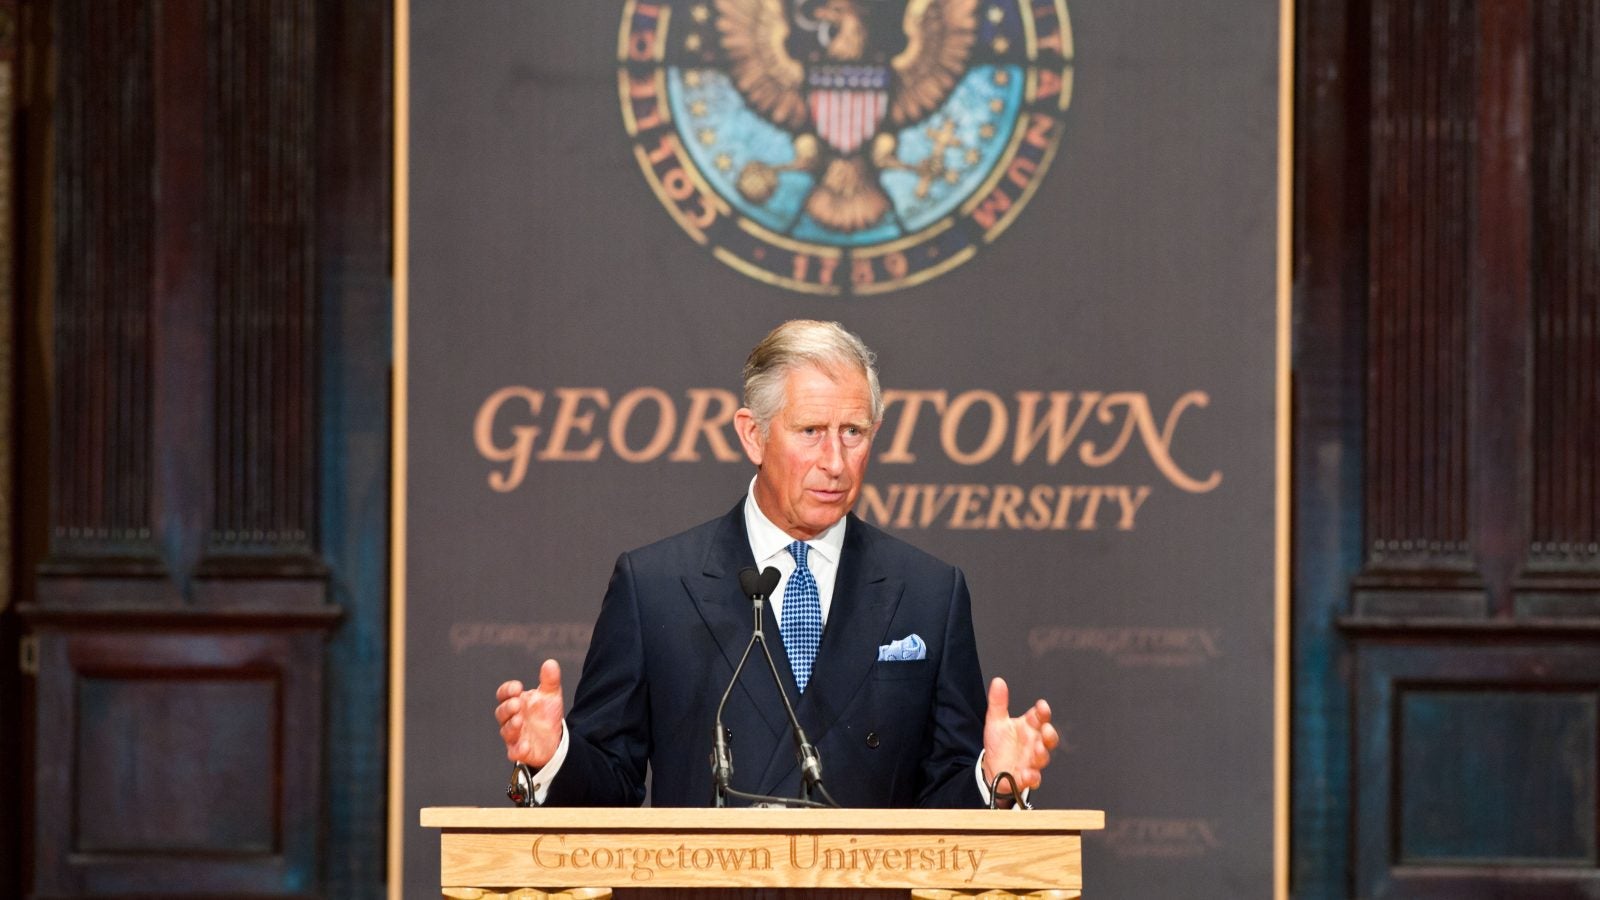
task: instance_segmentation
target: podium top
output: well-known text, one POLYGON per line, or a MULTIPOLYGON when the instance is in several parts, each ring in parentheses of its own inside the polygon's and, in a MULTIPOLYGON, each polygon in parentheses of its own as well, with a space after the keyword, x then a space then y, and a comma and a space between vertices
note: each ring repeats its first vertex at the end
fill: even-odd
POLYGON ((421 825, 440 830, 442 887, 600 887, 635 886, 713 888, 739 887, 841 889, 1082 890, 1082 831, 1105 827, 1102 811, 894 809, 472 808, 429 807, 421 810, 421 825))
POLYGON ((1099 810, 1053 810, 853 809, 683 808, 427 807, 421 809, 421 826, 442 829, 562 831, 793 832, 831 832, 1005 833, 1028 834, 1073 832, 1105 828, 1105 813, 1099 810))

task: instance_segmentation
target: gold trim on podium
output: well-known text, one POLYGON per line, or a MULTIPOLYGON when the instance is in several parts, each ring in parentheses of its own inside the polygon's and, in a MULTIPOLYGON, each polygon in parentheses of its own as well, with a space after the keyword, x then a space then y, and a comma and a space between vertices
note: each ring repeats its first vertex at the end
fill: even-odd
POLYGON ((421 810, 421 825, 440 830, 440 882, 443 896, 455 900, 519 900, 548 897, 596 898, 622 887, 695 888, 903 889, 924 900, 1026 898, 1061 900, 1080 897, 1083 888, 1081 831, 1104 828, 1103 811, 882 810, 449 808, 435 807, 421 810))
POLYGON ((1014 898, 1021 900, 1077 900, 1084 895, 1082 890, 1031 890, 1025 894, 1011 894, 1010 890, 985 890, 980 894, 963 894, 958 890, 945 890, 938 887, 928 887, 928 889, 911 890, 912 900, 965 900, 969 898, 976 900, 1010 900, 1014 898))
POLYGON ((444 891, 446 900, 547 900, 608 900, 611 896, 611 887, 576 887, 570 890, 537 890, 532 887, 519 887, 508 894, 494 890, 486 890, 481 887, 445 887, 444 891))

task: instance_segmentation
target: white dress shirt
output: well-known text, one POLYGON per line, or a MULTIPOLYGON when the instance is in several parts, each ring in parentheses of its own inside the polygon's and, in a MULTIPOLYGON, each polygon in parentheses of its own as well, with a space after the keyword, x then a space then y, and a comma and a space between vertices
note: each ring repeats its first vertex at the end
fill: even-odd
MULTIPOLYGON (((789 580, 796 568, 796 562, 787 549, 796 540, 770 521, 755 501, 753 490, 755 482, 752 478, 744 506, 744 518, 748 538, 757 569, 763 571, 769 566, 778 568, 782 576, 777 586, 768 598, 772 621, 781 623, 782 599, 789 580)), ((824 627, 828 620, 848 520, 847 516, 805 543, 809 546, 808 565, 818 588, 824 627)))

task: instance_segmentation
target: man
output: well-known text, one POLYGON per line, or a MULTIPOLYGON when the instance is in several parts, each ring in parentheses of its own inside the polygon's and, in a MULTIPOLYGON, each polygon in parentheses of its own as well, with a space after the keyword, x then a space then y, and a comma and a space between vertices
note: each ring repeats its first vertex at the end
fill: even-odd
MULTIPOLYGON (((970 600, 962 572, 849 515, 862 485, 883 403, 872 355, 857 337, 835 324, 800 320, 781 324, 752 351, 744 369, 744 403, 734 423, 745 452, 758 469, 745 499, 727 515, 619 558, 597 621, 572 710, 564 709, 559 664, 545 660, 535 690, 511 680, 498 688, 496 716, 510 761, 531 771, 531 801, 562 805, 638 805, 644 800, 647 765, 655 806, 707 806, 714 796, 709 760, 715 708, 751 635, 751 603, 740 587, 739 570, 775 566, 783 573, 762 628, 798 717, 824 763, 824 786, 842 805, 856 807, 970 807, 986 805, 995 775, 1009 771, 1019 788, 1036 788, 1058 738, 1043 699, 1016 718, 1008 716, 1008 687, 997 677, 984 695, 971 622, 970 600)), ((735 761, 732 788, 747 793, 794 798, 802 779, 781 697, 761 658, 748 664, 723 713, 735 761)))

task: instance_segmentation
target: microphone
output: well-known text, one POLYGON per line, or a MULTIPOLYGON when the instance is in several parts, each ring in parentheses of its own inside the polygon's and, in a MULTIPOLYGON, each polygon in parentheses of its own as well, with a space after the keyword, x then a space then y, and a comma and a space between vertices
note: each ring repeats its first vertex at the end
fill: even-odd
POLYGON ((742 591, 755 602, 764 601, 771 593, 781 578, 781 573, 774 567, 768 567, 759 575, 753 567, 747 567, 740 570, 739 577, 742 591))

